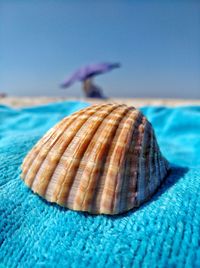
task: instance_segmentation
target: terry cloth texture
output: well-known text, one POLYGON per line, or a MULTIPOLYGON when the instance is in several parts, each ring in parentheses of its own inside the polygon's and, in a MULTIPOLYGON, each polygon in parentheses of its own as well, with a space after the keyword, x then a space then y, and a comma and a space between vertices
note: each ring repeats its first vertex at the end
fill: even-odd
POLYGON ((199 155, 200 149, 200 107, 181 107, 177 108, 151 107, 145 107, 141 109, 154 127, 161 150, 171 165, 171 170, 165 182, 153 198, 138 209, 118 216, 92 215, 85 213, 72 211, 47 202, 28 189, 20 178, 20 166, 25 155, 47 130, 64 117, 75 111, 87 106, 85 102, 64 102, 17 110, 0 105, 0 209, 1 213, 0 230, 0 260, 3 267, 152 267, 200 267, 200 159, 199 155))

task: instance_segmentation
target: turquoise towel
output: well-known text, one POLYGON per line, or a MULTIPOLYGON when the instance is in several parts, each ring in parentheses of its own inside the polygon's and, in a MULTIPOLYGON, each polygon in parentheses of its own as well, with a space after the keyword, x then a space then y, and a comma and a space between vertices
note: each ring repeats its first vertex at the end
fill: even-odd
POLYGON ((199 155, 200 147, 200 107, 163 108, 143 107, 142 111, 153 124, 161 150, 171 164, 171 171, 166 181, 152 199, 137 210, 129 212, 119 216, 95 216, 62 208, 54 204, 50 204, 30 191, 19 177, 21 164, 24 157, 36 142, 48 129, 65 116, 81 108, 86 107, 87 103, 75 102, 64 102, 31 108, 16 110, 0 105, 0 206, 1 212, 0 233, 0 260, 3 267, 127 267, 200 267, 200 159, 199 155))

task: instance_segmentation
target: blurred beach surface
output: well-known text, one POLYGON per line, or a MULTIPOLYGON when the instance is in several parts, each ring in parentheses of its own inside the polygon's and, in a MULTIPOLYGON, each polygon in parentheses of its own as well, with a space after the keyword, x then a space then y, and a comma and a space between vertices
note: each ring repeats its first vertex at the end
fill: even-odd
POLYGON ((45 96, 43 97, 10 97, 0 98, 0 104, 15 107, 24 107, 31 106, 42 105, 54 102, 69 101, 81 101, 86 102, 92 104, 107 102, 110 103, 118 103, 130 105, 135 107, 138 108, 145 106, 168 106, 172 107, 181 106, 200 105, 200 100, 196 100, 176 99, 172 99, 150 98, 111 98, 100 100, 102 99, 81 98, 53 97, 49 97, 45 96))

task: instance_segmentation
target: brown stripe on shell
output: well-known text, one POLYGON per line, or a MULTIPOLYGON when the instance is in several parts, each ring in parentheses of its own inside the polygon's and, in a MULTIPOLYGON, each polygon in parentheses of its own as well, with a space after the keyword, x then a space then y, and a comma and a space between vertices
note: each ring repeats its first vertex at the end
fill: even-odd
MULTIPOLYGON (((53 129, 51 130, 49 139, 45 137, 41 139, 31 151, 28 155, 26 159, 24 161, 22 168, 23 168, 23 172, 22 174, 23 178, 28 185, 31 186, 32 182, 31 176, 30 175, 31 167, 36 163, 37 159, 40 164, 43 159, 44 160, 49 148, 50 149, 62 133, 63 128, 66 126, 65 121, 64 119, 57 125, 55 130, 53 129), (42 157, 38 159, 38 158, 41 153, 42 150, 43 154, 42 157)), ((35 175, 35 171, 33 171, 34 176, 35 175)))
MULTIPOLYGON (((60 130, 57 136, 56 134, 53 139, 50 139, 48 143, 43 146, 42 147, 33 161, 30 166, 28 172, 25 177, 25 183, 30 186, 31 186, 34 180, 36 179, 39 169, 44 169, 41 167, 44 167, 44 162, 47 156, 52 149, 52 148, 57 147, 59 146, 61 153, 64 148, 65 143, 70 142, 70 140, 65 141, 62 138, 68 127, 71 128, 73 125, 73 129, 71 132, 71 136, 74 136, 75 132, 81 125, 82 121, 77 120, 79 115, 77 114, 75 118, 74 117, 74 116, 66 118, 69 120, 67 120, 63 119, 64 131, 60 132, 60 130)), ((47 163, 47 170, 43 170, 44 177, 40 177, 39 191, 38 193, 42 195, 43 189, 42 185, 42 181, 47 182, 49 178, 47 173, 51 174, 51 172, 57 164, 60 156, 59 151, 50 159, 52 160, 47 163)), ((83 121, 85 120, 99 109, 101 108, 99 107, 94 107, 96 108, 91 108, 84 112, 82 109, 81 114, 81 116, 83 121)), ((35 191, 37 191, 37 189, 31 188, 35 191)))
POLYGON ((159 151, 156 139, 154 139, 154 144, 155 142, 154 149, 155 165, 156 174, 155 187, 155 188, 159 186, 160 178, 161 176, 159 166, 159 160, 158 149, 159 151))
MULTIPOLYGON (((121 122, 122 126, 122 130, 119 136, 119 140, 121 135, 122 137, 121 143, 125 143, 123 153, 121 156, 120 163, 121 161, 119 175, 117 179, 117 182, 116 187, 114 191, 113 200, 111 205, 111 209, 114 215, 120 212, 120 206, 125 200, 129 190, 126 186, 126 184, 128 180, 129 177, 130 179, 130 167, 129 165, 128 177, 124 176, 127 174, 125 174, 126 168, 125 170, 125 165, 127 158, 128 151, 130 150, 130 146, 132 137, 132 133, 134 132, 135 122, 136 122, 140 112, 136 110, 135 111, 130 114, 130 115, 124 123, 129 125, 129 128, 124 129, 123 124, 123 122, 121 122)), ((119 141, 115 142, 118 143, 119 141)))
MULTIPOLYGON (((53 145, 62 134, 62 133, 67 127, 66 121, 68 121, 69 124, 78 117, 77 112, 71 115, 70 116, 70 120, 69 122, 69 117, 66 117, 49 130, 36 144, 32 149, 27 155, 24 160, 22 164, 22 168, 23 172, 21 175, 24 180, 25 178, 27 173, 41 149, 45 146, 47 150, 53 146, 53 145)), ((81 114, 83 114, 89 110, 91 110, 91 107, 81 110, 81 114)))
POLYGON ((159 184, 161 184, 163 180, 163 178, 166 177, 162 175, 165 174, 166 176, 167 170, 166 165, 166 161, 164 157, 163 157, 161 152, 158 146, 159 156, 159 165, 160 173, 161 175, 159 184))
MULTIPOLYGON (((78 130, 68 146, 65 150, 62 155, 51 179, 53 184, 53 181, 55 181, 53 189, 52 189, 52 185, 47 188, 51 187, 53 194, 52 195, 52 200, 60 204, 64 205, 68 196, 73 180, 78 168, 83 155, 88 145, 96 130, 108 114, 118 107, 118 105, 107 105, 98 111, 98 114, 94 113, 93 115, 88 117, 87 119, 78 130), (59 172, 55 171, 59 166, 59 172)), ((46 194, 48 196, 48 188, 46 194)))
MULTIPOLYGON (((72 145, 73 141, 75 138, 76 134, 88 120, 88 118, 92 118, 95 114, 95 113, 101 109, 101 107, 97 106, 90 110, 89 113, 85 113, 82 115, 77 114, 78 117, 76 121, 70 123, 69 127, 65 130, 59 139, 48 153, 39 170, 36 176, 32 186, 33 190, 38 192, 41 195, 45 195, 49 183, 54 177, 55 170, 59 167, 62 160, 62 158, 67 148, 72 145), (41 179, 44 178, 44 180, 41 179)), ((58 178, 65 175, 66 172, 62 170, 59 175, 58 178)), ((57 188, 61 187, 58 183, 57 188)))
POLYGON ((149 193, 152 193, 154 191, 155 187, 155 176, 156 178, 155 169, 155 159, 154 154, 155 138, 153 128, 151 128, 150 133, 150 150, 148 158, 149 158, 149 180, 148 185, 149 193))
POLYGON ((74 209, 82 210, 97 211, 95 207, 92 202, 94 197, 95 189, 97 189, 97 180, 99 180, 100 164, 102 160, 104 162, 105 155, 105 151, 107 153, 113 138, 113 134, 115 134, 116 130, 119 129, 120 123, 123 118, 127 118, 125 114, 131 109, 126 107, 120 107, 108 116, 106 122, 103 122, 95 134, 83 158, 83 168, 82 179, 79 186, 74 202, 74 209), (114 115, 117 117, 113 119, 114 115), (87 165, 84 164, 87 163, 87 165))
POLYGON ((129 150, 127 152, 126 161, 125 159, 124 166, 123 183, 122 190, 120 198, 120 203, 118 209, 120 211, 124 211, 125 209, 133 207, 134 205, 135 198, 136 192, 137 174, 138 158, 140 148, 139 145, 140 140, 138 128, 142 121, 143 116, 138 110, 137 113, 133 127, 133 130, 131 134, 131 138, 129 150))
POLYGON ((40 151, 43 146, 49 141, 51 141, 52 138, 56 138, 53 136, 59 136, 60 133, 58 132, 57 134, 57 131, 62 130, 62 126, 66 126, 65 125, 66 118, 65 118, 55 126, 48 131, 43 138, 38 141, 37 143, 27 155, 22 164, 22 169, 23 171, 22 176, 25 178, 26 175, 30 167, 30 166, 37 155, 40 151))
MULTIPOLYGON (((113 199, 115 195, 115 191, 119 178, 120 180, 121 172, 121 168, 123 164, 124 156, 124 148, 125 146, 121 144, 126 144, 126 142, 124 138, 123 126, 125 119, 126 121, 126 116, 120 123, 114 138, 113 139, 109 152, 108 156, 107 163, 104 168, 104 172, 102 176, 105 180, 105 181, 100 202, 100 209, 101 209, 103 213, 108 213, 108 210, 109 211, 113 213, 113 199)), ((126 133, 125 136, 127 138, 126 133)))
MULTIPOLYGON (((83 200, 84 198, 88 199, 88 196, 84 197, 85 191, 84 192, 85 187, 85 183, 89 187, 95 191, 97 179, 101 166, 104 162, 109 144, 110 139, 112 139, 112 133, 116 131, 117 125, 117 120, 121 117, 119 113, 119 109, 123 112, 124 112, 126 108, 125 106, 121 106, 111 114, 109 114, 105 121, 100 126, 96 132, 87 149, 84 155, 80 165, 80 171, 78 171, 77 176, 82 176, 83 178, 81 181, 81 185, 79 185, 79 188, 83 188, 83 193, 81 192, 82 199, 79 200, 79 195, 77 192, 76 197, 78 197, 76 201, 77 206, 82 206, 83 200), (89 183, 87 178, 92 177, 91 172, 96 175, 95 176, 95 180, 89 183), (115 120, 114 121, 112 120, 113 116, 115 116, 115 120)), ((86 202, 88 203, 88 208, 90 202, 86 202)), ((94 205, 93 208, 94 210, 94 205)))
MULTIPOLYGON (((104 165, 100 168, 99 177, 98 182, 97 180, 96 188, 94 192, 92 203, 92 209, 94 212, 92 213, 104 213, 101 211, 103 211, 101 207, 101 199, 105 183, 105 176, 106 172, 105 171, 108 167, 108 162, 109 164, 111 153, 112 155, 111 150, 113 150, 113 146, 112 148, 111 145, 113 142, 113 140, 116 135, 117 128, 116 127, 114 134, 113 132, 113 137, 108 149, 106 157, 104 160, 104 165)), ((122 117, 120 121, 123 119, 122 117)))
POLYGON ((71 115, 70 116, 66 117, 49 130, 36 144, 27 155, 24 160, 21 167, 23 171, 22 176, 23 180, 24 179, 31 165, 42 148, 44 146, 48 147, 47 148, 52 146, 53 143, 56 142, 62 133, 67 127, 66 121, 68 121, 70 124, 69 117, 70 117, 71 122, 77 118, 79 116, 86 113, 98 105, 93 105, 95 106, 90 106, 86 108, 76 112, 71 115))
POLYGON ((139 204, 145 200, 146 200, 146 197, 149 196, 148 189, 149 169, 149 157, 148 157, 150 150, 150 126, 149 122, 145 119, 144 126, 144 133, 141 146, 141 151, 139 157, 139 172, 137 190, 137 198, 138 204, 139 204))
POLYGON ((144 200, 146 200, 147 196, 150 196, 149 185, 150 169, 150 161, 149 157, 151 148, 151 125, 147 120, 146 127, 146 144, 145 148, 143 152, 145 161, 145 181, 144 194, 145 196, 144 200))

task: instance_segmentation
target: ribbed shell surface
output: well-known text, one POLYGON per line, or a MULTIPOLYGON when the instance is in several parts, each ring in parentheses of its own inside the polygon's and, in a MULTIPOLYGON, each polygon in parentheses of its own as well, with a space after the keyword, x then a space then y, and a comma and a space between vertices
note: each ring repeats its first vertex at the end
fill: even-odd
POLYGON ((63 206, 74 210, 85 211, 96 214, 118 214, 139 206, 140 204, 149 199, 159 186, 166 175, 168 168, 168 164, 166 160, 162 155, 159 149, 152 126, 142 114, 141 112, 132 107, 116 104, 103 104, 99 105, 94 105, 73 114, 65 118, 46 133, 32 149, 25 158, 22 165, 22 172, 21 176, 25 183, 35 192, 50 202, 54 202, 63 206))

